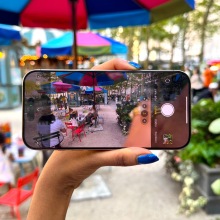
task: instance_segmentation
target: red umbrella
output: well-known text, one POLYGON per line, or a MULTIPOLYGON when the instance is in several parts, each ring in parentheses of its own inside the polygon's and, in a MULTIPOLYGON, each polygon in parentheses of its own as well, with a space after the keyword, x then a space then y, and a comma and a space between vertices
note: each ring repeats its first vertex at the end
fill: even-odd
POLYGON ((51 84, 54 86, 57 93, 61 93, 66 92, 71 88, 72 88, 72 85, 70 84, 65 83, 61 82, 56 82, 51 84))

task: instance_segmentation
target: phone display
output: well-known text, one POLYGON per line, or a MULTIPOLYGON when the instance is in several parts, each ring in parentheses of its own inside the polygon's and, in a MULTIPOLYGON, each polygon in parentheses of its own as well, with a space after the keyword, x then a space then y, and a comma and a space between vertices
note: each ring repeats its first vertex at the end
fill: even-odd
POLYGON ((113 149, 127 147, 141 147, 153 149, 179 149, 187 145, 190 139, 191 132, 190 127, 191 114, 190 113, 190 81, 187 75, 180 71, 127 71, 117 70, 113 71, 83 70, 33 70, 24 76, 23 85, 23 138, 26 145, 33 149, 113 149))

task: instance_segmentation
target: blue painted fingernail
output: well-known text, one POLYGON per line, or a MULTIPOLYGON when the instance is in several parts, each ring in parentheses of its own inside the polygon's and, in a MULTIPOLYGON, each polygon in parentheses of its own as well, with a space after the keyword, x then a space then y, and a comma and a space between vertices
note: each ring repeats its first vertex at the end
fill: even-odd
POLYGON ((127 62, 132 66, 137 69, 141 69, 143 67, 137 63, 136 63, 132 61, 127 62))
POLYGON ((146 155, 142 155, 138 156, 137 160, 138 162, 138 164, 148 164, 153 163, 159 160, 159 158, 154 154, 144 154, 146 155))

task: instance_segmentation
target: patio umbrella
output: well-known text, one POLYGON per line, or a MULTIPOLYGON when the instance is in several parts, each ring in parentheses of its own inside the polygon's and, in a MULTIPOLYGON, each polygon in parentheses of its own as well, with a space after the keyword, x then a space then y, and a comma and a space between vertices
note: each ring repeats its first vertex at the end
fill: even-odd
POLYGON ((93 87, 93 92, 94 104, 95 102, 95 86, 106 86, 113 85, 128 79, 126 73, 119 71, 120 72, 114 71, 75 71, 65 72, 59 71, 55 74, 63 81, 61 82, 72 84, 83 86, 88 86, 93 87))
POLYGON ((62 35, 64 33, 61 31, 48 29, 38 28, 22 28, 21 33, 22 37, 26 39, 29 45, 36 45, 36 43, 40 42, 42 44, 46 43, 51 40, 57 37, 62 35))
POLYGON ((95 86, 95 88, 91 87, 87 88, 85 91, 86 94, 92 94, 94 92, 98 93, 102 92, 102 88, 95 86))
POLYGON ((72 85, 66 83, 60 82, 54 82, 56 83, 52 83, 52 86, 56 89, 54 90, 58 93, 62 93, 67 92, 71 87, 72 89, 72 85))
MULTIPOLYGON (((86 56, 95 55, 120 54, 127 54, 128 50, 128 49, 126 45, 107 37, 105 37, 99 34, 91 32, 82 32, 78 31, 77 34, 77 53, 80 55, 88 55, 86 56)), ((71 55, 72 51, 73 39, 73 33, 71 32, 66 32, 66 33, 59 37, 51 40, 41 46, 41 54, 46 54, 49 56, 67 55, 71 55)))
MULTIPOLYGON (((148 25, 161 20, 193 10, 195 6, 194 0, 154 0, 156 1, 148 0, 105 0, 107 1, 99 0, 97 1, 91 0, 32 0, 21 0, 15 1, 11 5, 11 1, 0 1, 0 23, 11 24, 21 24, 28 27, 59 28, 57 29, 72 29, 74 36, 74 44, 73 46, 74 56, 77 57, 77 47, 76 30, 89 28, 93 29, 97 29, 111 27, 125 26, 148 25)), ((77 66, 76 61, 75 63, 75 69, 77 66)))
POLYGON ((19 40, 17 41, 21 40, 20 27, 16 26, 1 24, 0 25, 0 45, 9 45, 11 44, 13 40, 19 40))
MULTIPOLYGON (((56 90, 56 83, 55 86, 53 84, 55 83, 48 83, 46 84, 41 85, 41 89, 40 91, 45 93, 48 94, 57 94, 59 91, 56 90)), ((68 91, 66 92, 74 91, 78 91, 80 90, 80 86, 75 85, 66 86, 69 88, 67 90, 66 88, 64 89, 68 91)), ((60 81, 58 85, 63 85, 64 83, 61 84, 60 81)), ((63 92, 63 90, 59 90, 62 92, 63 92)), ((67 85, 69 85, 68 83, 67 85)))

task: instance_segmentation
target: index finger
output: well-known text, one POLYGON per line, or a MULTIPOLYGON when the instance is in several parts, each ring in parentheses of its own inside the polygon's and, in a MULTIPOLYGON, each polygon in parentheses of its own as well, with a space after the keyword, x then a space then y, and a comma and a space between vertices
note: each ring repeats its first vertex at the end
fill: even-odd
POLYGON ((129 62, 125 60, 118 58, 114 58, 116 59, 113 59, 97 66, 92 67, 92 69, 97 70, 134 70, 139 69, 142 67, 138 64, 133 62, 129 62))

